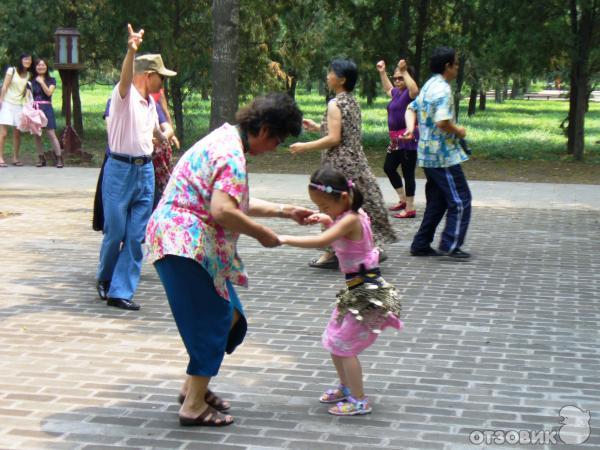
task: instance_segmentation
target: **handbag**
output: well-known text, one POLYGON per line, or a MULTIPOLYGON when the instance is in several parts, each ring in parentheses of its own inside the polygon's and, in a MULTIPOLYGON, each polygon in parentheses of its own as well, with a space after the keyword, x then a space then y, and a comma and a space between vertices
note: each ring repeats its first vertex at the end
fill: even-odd
POLYGON ((47 126, 48 120, 43 111, 37 106, 35 102, 31 101, 26 103, 23 107, 20 123, 18 127, 21 132, 28 132, 37 136, 41 136, 43 128, 47 126))

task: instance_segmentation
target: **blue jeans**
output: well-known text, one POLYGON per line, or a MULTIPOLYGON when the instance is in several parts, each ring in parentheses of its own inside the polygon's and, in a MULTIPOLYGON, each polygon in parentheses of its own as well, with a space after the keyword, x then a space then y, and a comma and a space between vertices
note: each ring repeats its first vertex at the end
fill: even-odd
POLYGON ((152 162, 140 166, 108 158, 104 171, 102 186, 102 191, 104 218, 103 240, 100 250, 100 261, 97 274, 97 281, 110 281, 109 297, 131 300, 136 290, 140 275, 143 256, 142 247, 146 226, 152 210, 154 191, 154 171, 152 162))
POLYGON ((427 181, 425 186, 426 202, 426 207, 421 225, 412 242, 411 251, 417 251, 427 249, 433 240, 436 229, 442 219, 446 214, 446 223, 441 238, 439 249, 445 252, 450 252, 458 248, 463 244, 470 221, 471 211, 471 193, 460 164, 445 168, 424 168, 427 181))

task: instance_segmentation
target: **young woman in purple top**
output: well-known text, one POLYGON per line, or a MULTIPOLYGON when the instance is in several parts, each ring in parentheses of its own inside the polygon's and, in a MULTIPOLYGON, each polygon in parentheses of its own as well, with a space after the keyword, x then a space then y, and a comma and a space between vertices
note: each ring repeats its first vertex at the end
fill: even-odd
MULTIPOLYGON (((48 120, 47 126, 43 129, 50 140, 56 159, 56 167, 60 168, 64 167, 63 159, 59 142, 55 132, 56 126, 56 122, 51 100, 52 95, 56 87, 56 80, 49 75, 49 68, 47 62, 43 59, 37 59, 35 66, 35 77, 31 82, 31 86, 34 103, 38 109, 42 110, 48 120)), ((35 165, 39 168, 47 165, 42 144, 41 136, 34 135, 35 142, 38 152, 39 162, 35 165)))
POLYGON ((392 211, 400 211, 393 216, 397 218, 414 218, 416 214, 414 199, 416 186, 415 181, 415 174, 418 136, 416 133, 414 138, 408 139, 404 138, 404 133, 406 129, 405 115, 407 107, 419 93, 419 88, 409 72, 406 60, 402 59, 397 65, 391 83, 387 75, 385 61, 379 61, 376 66, 381 78, 383 91, 392 98, 387 108, 388 114, 388 124, 390 140, 384 165, 384 170, 394 188, 398 194, 399 200, 397 204, 389 208, 392 211), (397 170, 401 166, 405 184, 397 170))

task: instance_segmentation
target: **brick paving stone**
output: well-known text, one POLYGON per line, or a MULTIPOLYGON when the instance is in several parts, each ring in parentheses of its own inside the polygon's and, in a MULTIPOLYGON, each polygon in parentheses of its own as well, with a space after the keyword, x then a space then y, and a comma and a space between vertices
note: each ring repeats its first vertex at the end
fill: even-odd
MULTIPOLYGON (((468 444, 470 430, 505 429, 548 430, 559 426, 559 408, 571 404, 592 412, 592 436, 580 449, 600 446, 600 333, 597 325, 600 318, 600 209, 536 209, 489 207, 479 198, 465 247, 475 258, 460 264, 442 259, 410 258, 407 249, 420 221, 393 221, 402 241, 389 247, 389 259, 382 266, 386 279, 396 285, 403 295, 404 331, 387 331, 362 356, 366 390, 375 404, 371 416, 334 419, 317 400, 322 391, 337 383, 334 368, 319 342, 336 292, 342 287, 339 273, 308 268, 306 263, 318 252, 291 248, 264 249, 247 236, 240 239, 239 249, 250 273, 250 289, 240 289, 250 325, 246 343, 226 359, 220 374, 212 387, 233 403, 234 425, 220 429, 184 429, 177 424, 177 395, 187 358, 154 268, 145 265, 136 299, 143 307, 137 314, 109 308, 96 298, 94 282, 100 236, 89 229, 95 176, 88 176, 85 189, 53 189, 33 183, 22 188, 4 188, 0 179, 0 209, 21 213, 0 220, 0 349, 0 449, 165 448, 197 449, 328 448, 437 449, 480 448, 468 444)), ((294 234, 318 232, 276 220, 263 220, 279 232, 294 234)), ((282 202, 281 190, 264 191, 263 197, 282 202)), ((300 202, 309 205, 303 193, 300 202)))

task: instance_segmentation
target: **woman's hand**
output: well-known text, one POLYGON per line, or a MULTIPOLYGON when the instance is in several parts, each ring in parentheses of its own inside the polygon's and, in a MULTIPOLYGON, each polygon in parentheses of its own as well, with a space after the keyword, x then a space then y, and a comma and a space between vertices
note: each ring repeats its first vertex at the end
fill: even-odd
POLYGON ((45 81, 43 76, 39 75, 37 76, 36 77, 36 81, 40 84, 45 84, 44 81, 45 81))
POLYGON ((270 228, 264 227, 263 234, 257 238, 258 242, 264 247, 269 248, 275 247, 281 245, 279 238, 270 228))
POLYGON ((169 140, 172 146, 173 145, 178 151, 180 148, 180 144, 178 139, 174 134, 169 140))
POLYGON ((289 148, 291 153, 295 155, 298 154, 304 153, 308 150, 307 145, 307 143, 301 142, 297 142, 293 144, 291 144, 289 148))
POLYGON ((379 73, 384 73, 386 69, 386 66, 385 61, 381 60, 378 63, 377 61, 376 67, 379 73))
POLYGON ((285 208, 291 208, 288 213, 290 218, 299 224, 302 225, 306 224, 306 219, 315 214, 315 211, 311 210, 307 208, 291 205, 285 208))
POLYGON ((407 71, 407 63, 405 59, 402 59, 399 61, 397 66, 400 72, 403 73, 407 71))
POLYGON ((332 225, 333 221, 330 216, 327 215, 322 213, 315 213, 306 218, 304 223, 308 225, 319 224, 324 225, 322 226, 328 227, 332 225))
POLYGON ((303 126, 305 130, 313 132, 318 132, 320 128, 319 124, 310 119, 303 119, 303 126))

